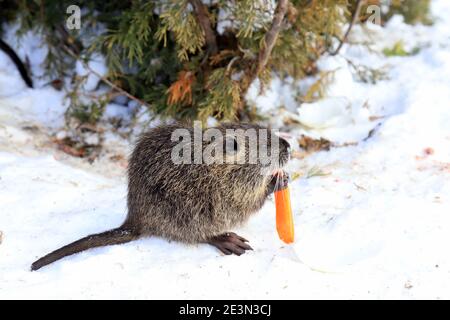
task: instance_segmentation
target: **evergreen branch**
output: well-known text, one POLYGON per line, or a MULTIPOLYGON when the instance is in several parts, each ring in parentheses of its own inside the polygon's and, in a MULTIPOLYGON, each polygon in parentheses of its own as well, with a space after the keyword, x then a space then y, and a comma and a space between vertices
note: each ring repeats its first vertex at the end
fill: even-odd
POLYGON ((341 49, 343 45, 347 40, 352 28, 357 22, 358 21, 362 5, 367 0, 357 0, 355 10, 353 14, 352 20, 343 38, 340 42, 339 45, 335 51, 330 53, 331 56, 334 56, 338 54, 341 49))
POLYGON ((146 107, 150 108, 150 105, 145 102, 142 100, 134 96, 109 80, 104 76, 103 76, 94 70, 84 61, 77 55, 68 47, 64 44, 63 47, 67 53, 73 57, 75 59, 80 59, 81 62, 85 68, 95 75, 112 88, 118 91, 130 99, 135 101, 142 105, 146 106, 146 107))
POLYGON ((288 4, 288 0, 279 0, 277 6, 275 10, 274 16, 271 27, 264 37, 264 43, 262 47, 259 52, 257 65, 250 79, 251 83, 261 72, 266 66, 271 53, 277 39, 279 33, 281 29, 281 25, 284 17, 287 11, 288 4))
POLYGON ((196 18, 198 22, 201 26, 205 34, 205 39, 208 50, 211 55, 215 55, 218 51, 217 41, 216 40, 216 36, 212 28, 210 18, 209 20, 208 12, 206 7, 201 0, 189 0, 189 3, 193 6, 196 18))

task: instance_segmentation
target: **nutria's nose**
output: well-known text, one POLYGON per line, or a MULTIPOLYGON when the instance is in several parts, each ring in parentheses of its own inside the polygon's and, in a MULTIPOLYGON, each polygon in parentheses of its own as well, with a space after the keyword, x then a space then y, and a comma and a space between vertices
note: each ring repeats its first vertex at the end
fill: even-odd
POLYGON ((289 151, 291 147, 289 142, 285 139, 280 137, 279 139, 282 146, 286 148, 289 151))

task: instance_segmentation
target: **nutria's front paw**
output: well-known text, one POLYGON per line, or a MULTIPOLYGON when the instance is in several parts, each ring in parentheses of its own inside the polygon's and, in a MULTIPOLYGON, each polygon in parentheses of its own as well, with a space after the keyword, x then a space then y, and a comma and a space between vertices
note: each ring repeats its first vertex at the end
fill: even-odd
POLYGON ((208 243, 216 247, 223 253, 227 255, 235 254, 239 256, 247 250, 254 250, 245 242, 249 241, 232 232, 228 232, 221 235, 215 236, 208 240, 208 243))
POLYGON ((281 190, 287 187, 289 182, 289 174, 286 172, 284 170, 282 175, 278 174, 274 174, 268 186, 268 194, 270 194, 274 192, 274 191, 281 190))

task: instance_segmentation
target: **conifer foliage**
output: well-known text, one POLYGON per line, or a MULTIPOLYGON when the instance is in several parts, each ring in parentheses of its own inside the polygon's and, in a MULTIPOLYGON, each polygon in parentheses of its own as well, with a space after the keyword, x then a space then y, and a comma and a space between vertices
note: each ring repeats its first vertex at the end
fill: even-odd
POLYGON ((282 78, 289 76, 298 79, 317 72, 315 62, 322 54, 332 51, 337 39, 342 39, 343 23, 351 21, 355 0, 161 0, 102 1, 86 0, 77 1, 77 5, 82 9, 81 30, 66 30, 65 23, 67 18, 66 9, 74 2, 65 0, 2 0, 0 4, 2 8, 1 22, 19 19, 22 32, 34 28, 43 34, 49 47, 46 69, 52 81, 72 76, 72 85, 68 95, 74 99, 77 109, 78 86, 73 84, 80 80, 71 71, 77 59, 87 63, 93 54, 103 53, 107 61, 108 73, 103 80, 110 85, 111 91, 102 99, 103 103, 116 93, 127 93, 127 97, 134 98, 156 114, 188 119, 213 117, 219 120, 241 119, 252 120, 252 114, 245 102, 245 95, 251 83, 259 77, 261 89, 274 73, 282 78))

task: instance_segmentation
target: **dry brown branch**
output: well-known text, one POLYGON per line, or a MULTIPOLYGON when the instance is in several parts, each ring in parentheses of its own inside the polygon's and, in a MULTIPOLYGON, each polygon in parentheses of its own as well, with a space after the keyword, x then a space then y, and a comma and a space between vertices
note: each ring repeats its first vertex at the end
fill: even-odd
POLYGON ((205 34, 205 38, 207 49, 209 55, 214 55, 218 52, 218 48, 215 34, 212 28, 210 19, 209 18, 208 11, 206 7, 201 0, 189 0, 189 2, 193 7, 197 21, 202 28, 205 34))
POLYGON ((281 29, 282 22, 287 11, 288 5, 288 0, 279 0, 277 6, 275 10, 274 16, 271 27, 264 37, 264 43, 262 47, 259 52, 257 65, 251 77, 251 81, 250 82, 256 78, 266 66, 271 53, 273 48, 275 44, 279 33, 281 29))
POLYGON ((366 1, 364 0, 357 0, 356 7, 352 17, 352 19, 348 28, 343 38, 340 42, 336 50, 335 51, 330 53, 330 55, 334 56, 338 54, 342 47, 345 42, 346 42, 349 35, 353 26, 356 24, 359 19, 360 13, 362 6, 362 4, 366 1))
MULTIPOLYGON (((289 1, 287 0, 279 0, 277 6, 275 10, 274 15, 271 26, 265 35, 262 47, 260 49, 257 59, 256 63, 256 67, 252 69, 248 72, 248 76, 245 80, 241 82, 241 102, 238 108, 238 116, 241 117, 242 116, 241 111, 245 103, 245 99, 243 98, 247 92, 252 82, 258 77, 261 72, 266 66, 273 48, 276 42, 278 35, 281 30, 283 20, 287 12, 289 1)), ((246 53, 243 49, 239 48, 244 54, 250 56, 253 61, 252 53, 246 53)))
POLYGON ((145 106, 150 108, 150 105, 145 102, 142 100, 134 96, 125 90, 115 84, 94 70, 84 61, 77 55, 68 47, 64 44, 63 47, 67 53, 76 59, 80 59, 80 60, 84 67, 99 78, 105 83, 111 87, 124 95, 130 99, 135 101, 145 106))

